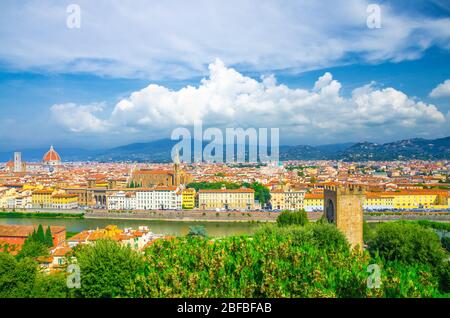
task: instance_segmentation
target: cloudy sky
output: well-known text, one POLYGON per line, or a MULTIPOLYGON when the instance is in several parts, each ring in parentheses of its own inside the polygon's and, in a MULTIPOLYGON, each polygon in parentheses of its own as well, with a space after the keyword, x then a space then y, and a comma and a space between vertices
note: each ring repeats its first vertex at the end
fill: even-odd
POLYGON ((167 1, 114 0, 102 1, 58 0, 26 1, 2 0, 0 4, 0 146, 4 151, 45 146, 99 148, 170 137, 173 128, 188 127, 200 119, 205 127, 279 127, 282 144, 322 144, 365 140, 383 142, 412 137, 434 138, 450 135, 450 5, 448 1, 370 1, 356 0, 334 1, 217 0, 167 1), (74 2, 80 10, 80 28, 70 28, 74 12, 67 7, 74 2), (368 5, 373 3, 380 8, 380 28, 370 28, 374 12, 368 5))

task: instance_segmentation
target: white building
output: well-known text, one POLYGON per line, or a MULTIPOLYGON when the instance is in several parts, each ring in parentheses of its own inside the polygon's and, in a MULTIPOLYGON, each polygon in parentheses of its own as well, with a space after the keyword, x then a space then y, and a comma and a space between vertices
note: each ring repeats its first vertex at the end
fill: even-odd
POLYGON ((122 244, 130 247, 136 250, 143 250, 147 244, 153 241, 164 237, 164 235, 152 233, 147 226, 140 226, 137 230, 130 228, 126 228, 122 230, 112 224, 102 229, 82 231, 67 240, 68 247, 72 248, 80 244, 91 244, 100 239, 113 239, 122 244))
POLYGON ((137 231, 130 228, 125 228, 124 230, 125 238, 120 242, 123 244, 132 248, 136 250, 142 250, 150 242, 163 237, 163 234, 157 234, 150 232, 147 226, 140 226, 137 231))
POLYGON ((136 189, 136 209, 141 210, 165 210, 163 209, 177 210, 182 208, 182 197, 181 190, 176 187, 164 186, 154 187, 156 188, 142 189, 136 189))
POLYGON ((8 198, 7 205, 8 209, 30 209, 32 206, 32 199, 30 195, 16 195, 18 196, 8 198))
POLYGON ((119 192, 115 192, 107 194, 107 209, 110 210, 132 210, 136 209, 136 193, 132 191, 128 192, 122 191, 117 191, 119 192))

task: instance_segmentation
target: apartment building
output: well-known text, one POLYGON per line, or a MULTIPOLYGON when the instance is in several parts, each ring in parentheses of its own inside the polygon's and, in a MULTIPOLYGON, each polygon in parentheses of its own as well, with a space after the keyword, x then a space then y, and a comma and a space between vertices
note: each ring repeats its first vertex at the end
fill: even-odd
POLYGON ((178 210, 182 208, 182 194, 178 187, 172 186, 157 186, 159 187, 145 189, 145 188, 136 190, 136 209, 141 210, 162 210, 167 209, 174 210, 178 210))
POLYGON ((304 199, 304 210, 307 212, 314 212, 323 211, 324 203, 324 194, 322 193, 306 193, 304 199))
POLYGON ((116 191, 107 194, 107 209, 110 210, 132 210, 136 209, 136 192, 134 191, 116 191))
POLYGON ((232 209, 243 210, 249 210, 254 209, 254 190, 245 188, 237 189, 227 189, 223 188, 221 189, 203 189, 199 190, 198 195, 198 200, 199 208, 204 210, 215 209, 234 210, 232 209))

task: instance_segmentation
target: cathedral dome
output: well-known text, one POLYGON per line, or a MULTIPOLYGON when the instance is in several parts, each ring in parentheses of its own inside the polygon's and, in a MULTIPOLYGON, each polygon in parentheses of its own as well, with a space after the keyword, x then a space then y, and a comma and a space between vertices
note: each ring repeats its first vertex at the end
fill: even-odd
POLYGON ((59 164, 61 161, 61 159, 58 153, 54 150, 53 146, 51 146, 49 151, 44 155, 43 160, 44 163, 55 164, 59 164))

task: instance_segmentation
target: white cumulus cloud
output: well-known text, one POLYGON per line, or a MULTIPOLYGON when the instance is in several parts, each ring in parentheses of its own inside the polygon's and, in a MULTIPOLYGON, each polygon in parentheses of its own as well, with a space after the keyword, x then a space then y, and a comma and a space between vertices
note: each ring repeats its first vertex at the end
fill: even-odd
POLYGON ((104 106, 103 104, 95 103, 88 105, 77 105, 73 103, 65 103, 63 104, 56 104, 51 107, 52 114, 59 123, 67 127, 71 131, 77 133, 83 133, 87 132, 92 133, 99 133, 107 131, 108 123, 96 117, 95 113, 102 111, 104 106))
POLYGON ((232 68, 227 67, 220 59, 209 65, 209 76, 203 79, 197 87, 187 86, 175 91, 163 86, 151 84, 117 103, 111 113, 102 112, 103 120, 96 115, 103 109, 97 106, 77 106, 73 104, 56 105, 52 106, 52 111, 62 124, 74 132, 101 132, 109 130, 135 132, 143 133, 153 131, 161 131, 161 137, 169 137, 171 129, 181 126, 191 126, 196 121, 201 120, 205 126, 223 127, 281 127, 281 137, 323 140, 330 140, 330 136, 345 136, 350 140, 375 137, 397 137, 403 133, 426 134, 430 131, 444 130, 446 126, 446 117, 433 105, 418 101, 391 87, 377 89, 372 83, 355 89, 349 97, 342 96, 341 83, 333 78, 332 74, 327 72, 319 78, 311 89, 291 88, 282 84, 277 84, 274 76, 265 76, 259 81, 243 75, 232 68))
POLYGON ((433 98, 447 97, 450 96, 450 79, 448 79, 441 83, 434 88, 430 93, 429 96, 433 98))

